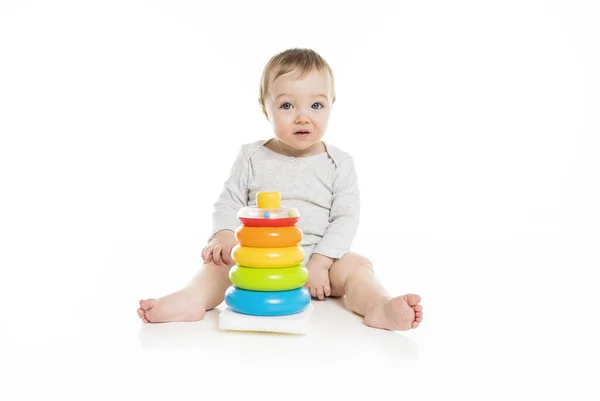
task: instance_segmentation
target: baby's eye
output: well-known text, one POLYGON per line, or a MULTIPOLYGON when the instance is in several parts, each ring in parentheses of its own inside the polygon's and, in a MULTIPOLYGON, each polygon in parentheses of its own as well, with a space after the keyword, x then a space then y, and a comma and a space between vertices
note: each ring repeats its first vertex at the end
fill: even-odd
POLYGON ((311 107, 314 109, 318 110, 319 109, 323 108, 324 106, 320 103, 314 103, 311 107), (317 106, 315 109, 315 105, 317 106))
POLYGON ((293 106, 289 103, 284 103, 284 104, 279 107, 286 110, 292 109, 290 108, 293 106))

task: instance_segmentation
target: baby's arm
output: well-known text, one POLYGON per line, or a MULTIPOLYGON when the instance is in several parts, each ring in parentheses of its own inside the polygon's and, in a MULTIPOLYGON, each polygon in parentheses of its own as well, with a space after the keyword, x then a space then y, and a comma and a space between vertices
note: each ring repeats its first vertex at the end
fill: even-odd
POLYGON ((208 241, 209 243, 203 250, 202 254, 203 260, 207 263, 214 260, 217 265, 222 261, 229 265, 230 261, 230 253, 232 248, 237 242, 233 236, 234 231, 240 224, 237 218, 237 213, 239 209, 248 205, 248 161, 242 148, 230 170, 230 174, 224 185, 224 188, 214 206, 212 217, 212 235, 208 241), (221 232, 224 235, 216 235, 221 232), (222 231, 230 231, 226 233, 222 231))
POLYGON ((333 184, 333 198, 330 213, 330 222, 321 240, 315 248, 313 253, 327 257, 331 260, 331 264, 335 260, 340 258, 349 250, 356 235, 358 229, 360 213, 360 195, 357 176, 352 158, 348 157, 339 164, 336 170, 336 174, 333 184))
POLYGON ((225 230, 229 230, 233 231, 240 225, 237 215, 239 209, 248 205, 248 161, 244 151, 241 148, 230 171, 230 174, 218 199, 214 204, 212 216, 212 231, 213 237, 218 231, 225 230))
POLYGON ((331 288, 330 289, 329 271, 336 259, 340 259, 350 248, 356 234, 359 221, 360 205, 359 192, 357 178, 352 159, 349 157, 341 162, 336 171, 336 176, 333 183, 333 198, 330 213, 330 222, 322 238, 315 248, 307 264, 309 275, 307 287, 313 297, 323 300, 325 296, 330 296, 331 288))

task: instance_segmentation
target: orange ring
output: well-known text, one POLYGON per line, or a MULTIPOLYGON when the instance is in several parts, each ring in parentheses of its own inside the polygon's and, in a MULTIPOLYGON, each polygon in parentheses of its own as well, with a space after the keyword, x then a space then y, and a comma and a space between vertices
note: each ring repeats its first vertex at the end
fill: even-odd
POLYGON ((253 227, 242 225, 235 230, 235 237, 242 246, 249 247, 258 247, 262 248, 271 247, 287 247, 297 245, 301 241, 303 234, 302 230, 298 226, 275 227, 253 227))

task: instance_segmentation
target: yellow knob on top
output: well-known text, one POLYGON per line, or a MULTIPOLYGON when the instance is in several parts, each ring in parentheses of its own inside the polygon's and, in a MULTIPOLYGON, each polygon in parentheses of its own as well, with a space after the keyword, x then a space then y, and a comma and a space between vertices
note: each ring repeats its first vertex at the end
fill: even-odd
POLYGON ((280 208, 281 196, 280 192, 259 192, 256 194, 257 206, 258 208, 269 209, 275 209, 280 208))

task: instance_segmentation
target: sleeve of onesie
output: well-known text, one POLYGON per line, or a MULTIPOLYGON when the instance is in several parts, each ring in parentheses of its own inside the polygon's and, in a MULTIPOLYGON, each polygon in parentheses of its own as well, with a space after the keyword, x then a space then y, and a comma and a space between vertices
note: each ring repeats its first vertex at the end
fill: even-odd
POLYGON ((349 251, 358 229, 360 213, 360 196, 357 176, 352 157, 348 157, 341 162, 336 171, 333 183, 333 195, 328 228, 315 248, 313 252, 335 259, 341 258, 345 253, 349 251))
POLYGON ((224 185, 224 187, 218 199, 215 203, 212 215, 212 234, 211 239, 218 231, 225 230, 234 230, 241 224, 237 218, 237 214, 240 208, 248 206, 248 193, 249 163, 242 147, 239 152, 235 161, 231 168, 229 176, 224 185))

